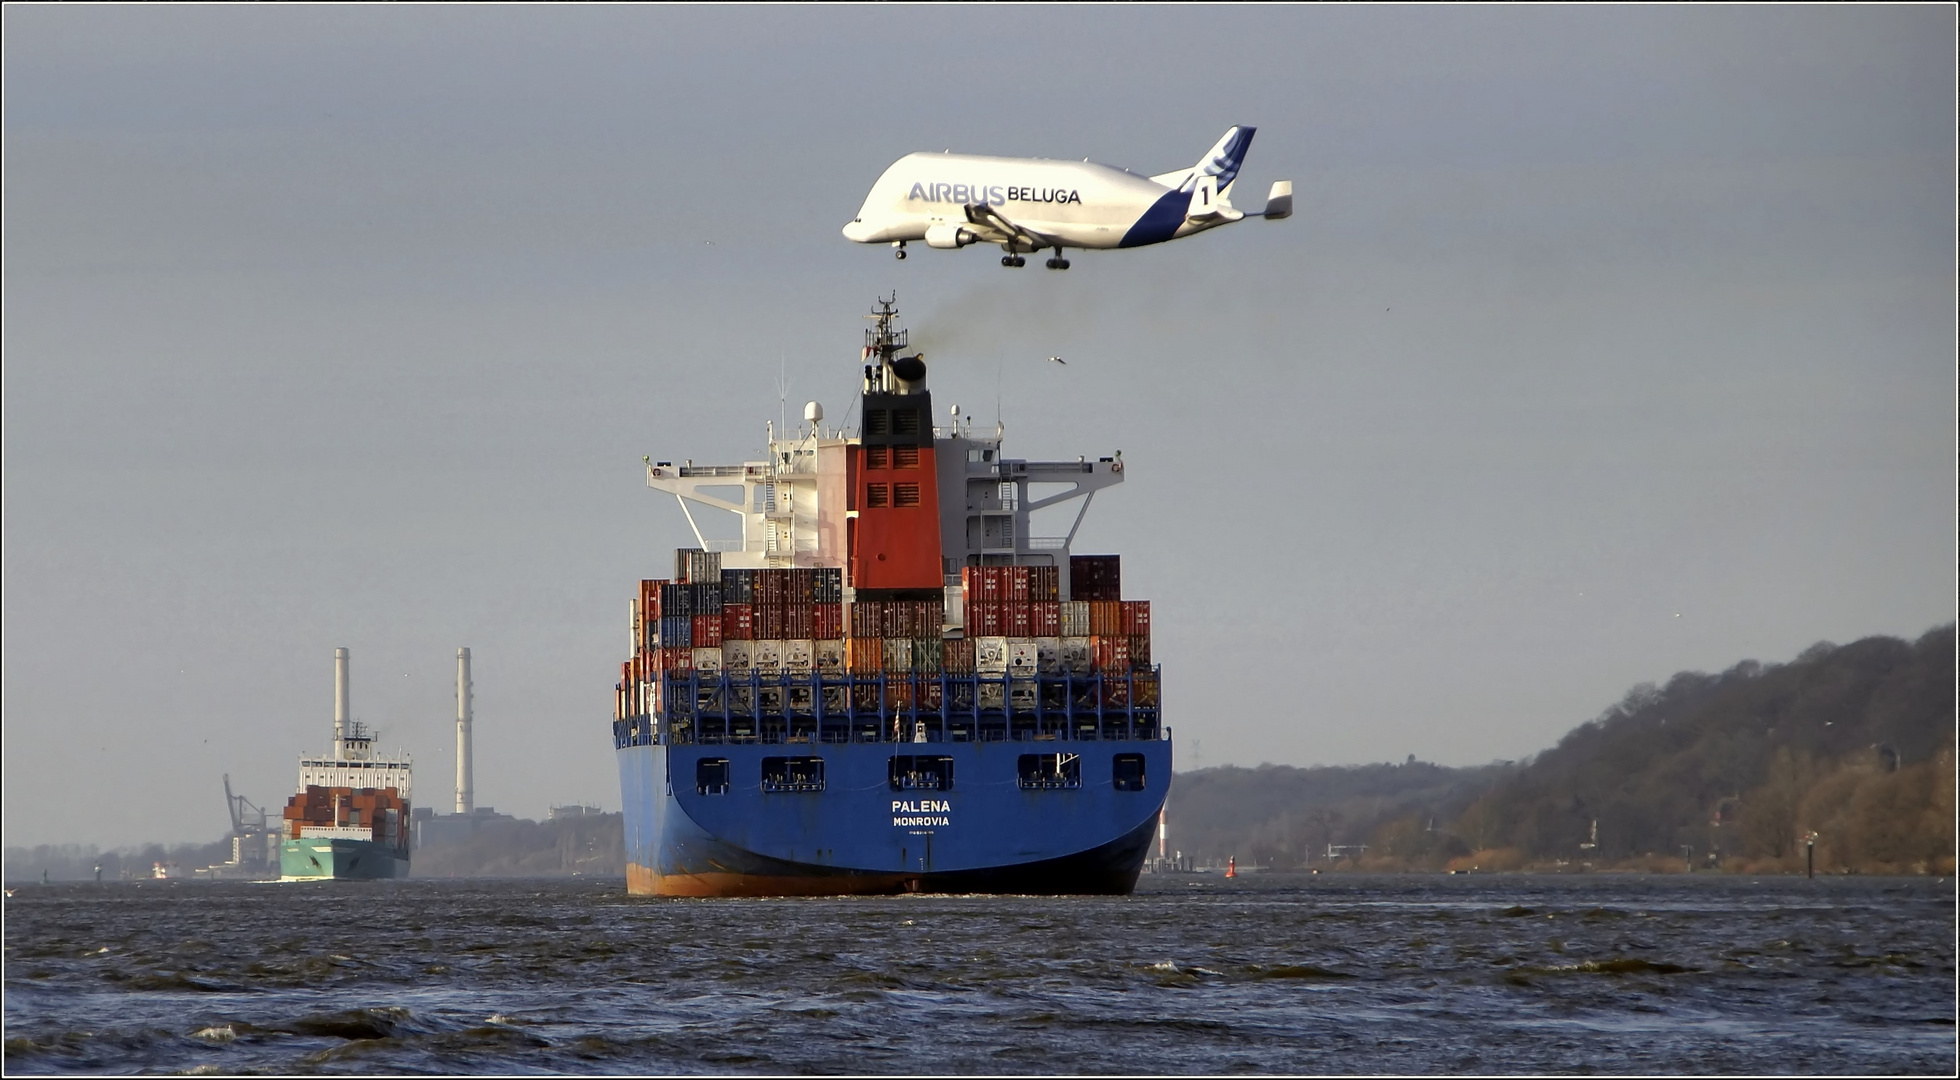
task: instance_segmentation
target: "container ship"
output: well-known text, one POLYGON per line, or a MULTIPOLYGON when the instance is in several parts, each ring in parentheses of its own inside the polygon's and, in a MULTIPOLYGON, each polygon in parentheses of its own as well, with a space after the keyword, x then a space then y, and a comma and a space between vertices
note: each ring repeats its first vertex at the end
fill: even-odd
POLYGON ((980 431, 954 407, 937 426, 923 357, 909 350, 893 301, 880 301, 865 332, 857 428, 827 428, 814 401, 795 430, 768 429, 766 459, 725 466, 646 461, 647 486, 677 496, 700 547, 677 551, 672 579, 641 581, 630 605, 631 650, 616 683, 613 733, 621 776, 629 893, 659 895, 730 896, 945 892, 1124 894, 1133 890, 1172 777, 1170 729, 1162 723, 1160 669, 1152 662, 1149 601, 1123 598, 1119 556, 1074 554, 1070 545, 1095 493, 1124 480, 1121 453, 1066 462, 1003 458, 1001 426, 980 431), (1031 513, 1080 501, 1066 536, 1030 536, 1031 513), (738 516, 740 540, 708 541, 691 506, 738 516))
POLYGON ((336 685, 333 745, 327 753, 301 756, 297 791, 285 806, 280 852, 280 881, 406 878, 410 863, 410 805, 413 761, 401 752, 386 760, 375 756, 373 733, 349 716, 349 657, 346 648, 336 649, 336 685))

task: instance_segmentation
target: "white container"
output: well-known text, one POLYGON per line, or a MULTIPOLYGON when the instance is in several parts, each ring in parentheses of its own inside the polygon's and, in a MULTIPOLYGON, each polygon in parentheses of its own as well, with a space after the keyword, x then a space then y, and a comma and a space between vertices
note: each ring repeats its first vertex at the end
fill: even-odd
POLYGON ((888 673, 909 673, 913 666, 913 644, 911 638, 884 638, 884 671, 888 673))
POLYGON ((741 640, 725 639, 721 648, 721 668, 730 673, 746 673, 752 670, 754 665, 753 648, 754 643, 749 640, 741 640))
POLYGON ((1004 637, 980 637, 975 640, 975 671, 982 674, 1004 674, 1008 669, 1008 640, 1004 637))
POLYGON ((1017 712, 1036 712, 1038 684, 1031 681, 1016 680, 1009 683, 1008 696, 1012 711, 1017 712))
POLYGON ((826 675, 840 675, 845 673, 847 666, 847 655, 845 643, 842 639, 835 640, 823 639, 815 642, 815 664, 818 671, 826 675))
POLYGON ((1062 637, 1087 637, 1090 633, 1090 610, 1088 601, 1065 601, 1060 604, 1060 629, 1062 637))
POLYGON ((1087 636, 1065 636, 1060 639, 1061 658, 1065 670, 1074 673, 1090 673, 1094 667, 1094 651, 1091 638, 1087 636))
POLYGON ((982 709, 1003 709, 1005 705, 1006 688, 1004 683, 984 680, 977 684, 978 707, 982 709))
POLYGON ((792 639, 783 643, 783 668, 792 674, 807 675, 814 669, 816 647, 813 639, 792 639))
POLYGON ((783 671, 784 657, 784 642, 776 639, 766 639, 753 642, 754 671, 765 674, 779 674, 783 671))
POLYGON ((964 627, 964 590, 962 586, 949 586, 944 588, 944 620, 946 628, 959 629, 964 627))
POLYGON ((696 648, 692 650, 692 663, 695 671, 709 674, 719 674, 723 664, 722 648, 696 648))
POLYGON ((1040 673, 1046 675, 1061 674, 1064 670, 1061 643, 1061 639, 1057 637, 1037 637, 1035 641, 1037 656, 1037 665, 1040 673))
POLYGON ((1039 657, 1036 642, 1032 639, 1017 639, 1007 639, 1007 670, 1010 675, 1017 678, 1032 677, 1038 673, 1039 657))

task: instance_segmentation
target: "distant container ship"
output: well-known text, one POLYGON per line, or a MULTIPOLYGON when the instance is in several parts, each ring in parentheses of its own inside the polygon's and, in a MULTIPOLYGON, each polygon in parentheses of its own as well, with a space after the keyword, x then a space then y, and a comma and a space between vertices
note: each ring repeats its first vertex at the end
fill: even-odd
POLYGON ((1126 893, 1134 889, 1171 777, 1171 733, 1161 720, 1160 668, 1152 662, 1149 601, 1123 598, 1116 555, 1074 555, 1069 547, 1093 493, 1123 480, 1121 455, 1045 463, 1001 457, 1002 431, 978 432, 955 412, 936 427, 923 357, 910 354, 892 302, 882 301, 865 333, 860 427, 829 430, 813 401, 799 431, 769 431, 767 460, 716 466, 648 462, 648 486, 741 517, 740 541, 680 550, 673 580, 643 580, 631 605, 631 649, 616 685, 613 731, 621 772, 630 893, 693 896, 937 892, 1126 893), (1031 512, 1083 500, 1066 537, 1031 537, 1031 512))
POLYGON ((336 692, 333 747, 326 753, 301 757, 298 790, 285 807, 280 853, 281 881, 399 878, 409 872, 412 762, 405 753, 388 760, 375 757, 371 732, 349 717, 349 657, 346 648, 336 649, 336 692))

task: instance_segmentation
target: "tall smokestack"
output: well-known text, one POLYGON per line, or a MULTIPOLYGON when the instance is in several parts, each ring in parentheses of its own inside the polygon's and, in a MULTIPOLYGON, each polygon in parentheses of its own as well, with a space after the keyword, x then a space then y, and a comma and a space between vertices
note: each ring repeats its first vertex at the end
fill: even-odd
POLYGON ((457 768, 455 813, 470 814, 473 810, 472 711, 472 695, 470 665, 470 651, 467 647, 458 649, 457 688, 458 715, 457 720, 457 768))
POLYGON ((341 647, 335 650, 334 759, 340 761, 344 752, 343 740, 350 719, 349 652, 347 648, 341 647))

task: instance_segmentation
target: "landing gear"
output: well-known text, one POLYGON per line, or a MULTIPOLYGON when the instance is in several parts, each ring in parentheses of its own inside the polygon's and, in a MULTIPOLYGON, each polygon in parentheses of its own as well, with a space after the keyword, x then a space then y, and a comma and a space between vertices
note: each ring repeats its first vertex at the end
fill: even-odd
POLYGON ((1025 258, 1018 255, 1008 255, 1001 258, 1001 265, 1004 267, 1021 267, 1025 266, 1025 258))
POLYGON ((1070 261, 1063 256, 1061 247, 1057 247, 1055 256, 1046 261, 1045 266, 1052 270, 1067 270, 1070 266, 1070 261))
POLYGON ((907 254, 905 246, 905 241, 896 241, 893 243, 895 259, 902 260, 907 259, 907 254))

